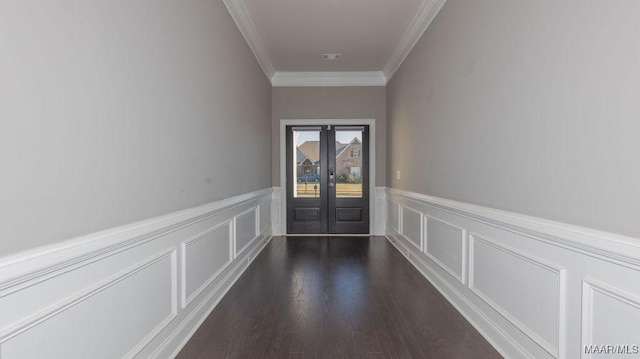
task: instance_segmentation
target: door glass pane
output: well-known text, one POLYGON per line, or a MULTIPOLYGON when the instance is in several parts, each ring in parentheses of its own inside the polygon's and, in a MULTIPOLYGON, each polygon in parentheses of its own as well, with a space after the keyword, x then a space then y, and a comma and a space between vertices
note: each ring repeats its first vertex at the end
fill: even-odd
POLYGON ((362 197, 362 176, 365 175, 362 171, 362 165, 363 151, 362 144, 363 132, 360 130, 342 130, 336 129, 336 190, 336 197, 341 198, 358 198, 362 197))
POLYGON ((293 159, 294 177, 291 183, 294 184, 293 194, 294 198, 315 198, 320 196, 320 170, 321 166, 320 159, 320 131, 316 129, 310 130, 293 129, 293 136, 294 148, 293 159))

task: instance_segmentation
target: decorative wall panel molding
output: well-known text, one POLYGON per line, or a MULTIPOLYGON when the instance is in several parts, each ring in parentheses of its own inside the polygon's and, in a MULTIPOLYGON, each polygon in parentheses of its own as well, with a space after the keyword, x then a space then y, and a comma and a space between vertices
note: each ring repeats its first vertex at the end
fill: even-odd
POLYGON ((80 357, 111 358, 115 357, 132 358, 175 318, 177 311, 176 296, 177 292, 176 253, 171 249, 144 261, 104 281, 73 295, 64 302, 55 304, 15 325, 0 338, 0 346, 3 358, 19 357, 24 358, 46 358, 80 357), (109 337, 121 336, 120 340, 112 342, 100 352, 94 352, 95 346, 100 344, 103 336, 109 337), (133 322, 130 314, 141 312, 133 322), (102 307, 100 311, 92 310, 98 306, 102 307), (79 341, 86 345, 75 345, 79 341), (130 296, 121 296, 126 292, 130 296), (134 291, 135 286, 141 289, 134 291))
POLYGON ((273 190, 271 205, 271 222, 273 230, 273 235, 284 235, 286 226, 281 219, 283 214, 281 213, 281 209, 283 206, 281 202, 283 195, 281 187, 274 187, 273 190))
POLYGON ((25 358, 125 358, 174 357, 212 309, 267 243, 271 236, 270 215, 272 189, 266 189, 79 238, 54 245, 0 259, 0 355, 2 359, 25 358), (237 232, 241 235, 240 244, 244 250, 233 260, 237 232), (266 226, 259 217, 266 217, 266 226))
POLYGON ((427 256, 460 282, 464 284, 466 280, 467 258, 466 231, 459 227, 444 221, 428 216, 424 216, 425 220, 425 226, 424 252, 427 256))
POLYGON ((558 347, 561 323, 563 316, 561 309, 564 298, 564 269, 547 263, 543 259, 536 258, 472 234, 470 240, 469 289, 553 356, 558 357, 558 347), (546 308, 542 311, 528 310, 537 307, 546 308))
POLYGON ((198 234, 182 243, 182 268, 181 272, 182 276, 182 308, 184 308, 192 302, 198 295, 202 293, 215 278, 232 263, 234 257, 233 248, 233 235, 232 220, 219 224, 202 234, 198 234))
POLYGON ((401 223, 401 233, 405 238, 405 239, 419 250, 422 251, 423 249, 423 240, 424 236, 423 231, 423 225, 422 214, 418 211, 406 206, 402 206, 401 211, 402 215, 400 223, 401 223))
POLYGON ((270 197, 269 200, 260 203, 259 208, 259 224, 258 229, 259 227, 258 233, 263 233, 268 230, 272 228, 271 219, 271 214, 272 202, 270 197))
MULTIPOLYGON (((622 289, 613 287, 590 278, 585 278, 583 282, 582 303, 582 319, 583 323, 582 340, 582 358, 601 358, 603 353, 599 351, 603 345, 607 351, 606 345, 614 346, 608 354, 614 357, 632 358, 640 356, 640 336, 637 325, 640 321, 640 296, 629 293, 622 289), (598 351, 593 347, 598 346, 598 351)), ((632 286, 637 283, 628 283, 632 286)))
POLYGON ((387 201, 387 211, 388 217, 387 228, 392 230, 398 233, 401 233, 400 216, 401 207, 398 203, 391 201, 387 201))
POLYGON ((375 218, 372 219, 375 220, 375 227, 374 225, 376 235, 384 235, 385 231, 386 222, 387 214, 386 193, 384 187, 375 187, 375 193, 373 198, 371 199, 375 201, 375 218))
POLYGON ((571 225, 395 189, 387 189, 387 237, 398 249, 479 331, 503 356, 511 358, 588 358, 600 356, 584 352, 586 347, 609 344, 633 351, 640 334, 640 240, 571 225), (424 252, 417 248, 412 237, 421 232, 424 252), (423 224, 415 223, 415 210, 425 218, 423 224))
POLYGON ((259 228, 258 207, 254 207, 242 213, 235 217, 233 222, 234 224, 235 241, 234 250, 235 250, 234 257, 235 258, 243 252, 253 241, 258 235, 259 228))

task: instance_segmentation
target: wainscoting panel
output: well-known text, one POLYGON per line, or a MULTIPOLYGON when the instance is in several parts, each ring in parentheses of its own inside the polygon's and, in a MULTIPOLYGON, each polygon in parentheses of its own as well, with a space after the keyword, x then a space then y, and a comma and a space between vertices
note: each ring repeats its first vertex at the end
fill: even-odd
POLYGON ((131 358, 176 316, 176 296, 177 292, 176 259, 175 250, 151 259, 119 275, 84 292, 79 293, 62 303, 55 305, 49 310, 34 317, 10 335, 1 343, 3 358, 88 358, 131 358), (111 342, 98 353, 93 349, 100 344, 104 337, 120 339, 111 342), (102 310, 96 311, 97 306, 102 310))
POLYGON ((271 188, 227 199, 187 210, 70 240, 59 244, 0 258, 0 359, 30 358, 170 358, 175 356, 226 292, 269 241, 271 234, 270 225, 263 227, 259 217, 264 216, 270 223, 270 216, 261 204, 270 210, 271 188), (245 250, 234 259, 233 245, 237 240, 237 233, 245 250), (261 235, 256 235, 257 227, 262 227, 261 235))
POLYGON ((563 278, 564 274, 562 269, 546 264, 540 259, 536 259, 477 236, 470 235, 470 275, 469 286, 471 290, 493 308, 535 341, 554 357, 558 355, 558 339, 561 316, 560 309, 564 284, 563 278), (539 307, 545 310, 530 310, 539 307))
POLYGON ((271 201, 267 201, 260 204, 259 217, 259 233, 263 233, 271 228, 271 201))
MULTIPOLYGON (((636 358, 640 356, 640 331, 638 331, 638 323, 640 323, 640 297, 625 292, 618 288, 614 288, 591 279, 584 279, 583 284, 583 335, 582 342, 584 347, 591 345, 597 345, 599 351, 602 346, 613 345, 610 355, 623 358, 636 358)), ((583 352, 585 358, 596 358, 603 357, 602 353, 591 347, 583 352)))
POLYGON ((281 210, 283 205, 281 202, 283 197, 282 189, 279 187, 274 187, 273 190, 271 205, 271 212, 270 216, 272 221, 273 235, 277 235, 279 236, 285 234, 285 229, 286 225, 283 221, 281 210))
POLYGON ((570 358, 638 357, 634 350, 640 350, 640 269, 640 240, 571 225, 395 189, 385 189, 388 211, 386 237, 478 330, 500 353, 509 358, 570 358), (416 212, 424 217, 422 230, 424 251, 420 251, 414 243, 420 227, 415 222, 416 212), (601 352, 604 345, 623 354, 601 352))
POLYGON ((402 206, 401 213, 402 213, 401 222, 401 232, 404 237, 413 245, 419 250, 422 251, 423 245, 423 227, 422 214, 418 211, 406 206, 402 206))
POLYGON ((385 235, 385 230, 387 214, 386 215, 387 209, 386 193, 384 187, 375 187, 375 197, 372 199, 375 200, 375 235, 385 235))
POLYGON ((241 214, 234 219, 235 227, 235 255, 236 257, 242 253, 250 244, 254 238, 258 235, 258 231, 256 222, 257 220, 257 208, 253 208, 241 214))
POLYGON ((444 269, 461 283, 465 283, 466 277, 466 231, 456 226, 435 218, 425 216, 426 229, 425 246, 424 250, 425 254, 444 269))
POLYGON ((190 304, 196 296, 203 292, 206 288, 233 260, 233 235, 232 220, 218 225, 204 233, 187 240, 182 245, 183 263, 182 300, 182 309, 190 304))
POLYGON ((388 201, 387 205, 387 209, 388 217, 387 227, 389 227, 398 233, 401 233, 400 228, 399 219, 400 205, 391 201, 388 201))

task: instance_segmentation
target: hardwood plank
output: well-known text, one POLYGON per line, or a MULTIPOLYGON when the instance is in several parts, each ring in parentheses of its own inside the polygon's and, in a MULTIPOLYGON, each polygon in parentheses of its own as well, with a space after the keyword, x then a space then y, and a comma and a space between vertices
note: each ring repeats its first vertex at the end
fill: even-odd
POLYGON ((386 239, 379 237, 275 237, 228 292, 177 356, 181 359, 206 358, 470 358, 500 358, 499 354, 455 309, 386 239))

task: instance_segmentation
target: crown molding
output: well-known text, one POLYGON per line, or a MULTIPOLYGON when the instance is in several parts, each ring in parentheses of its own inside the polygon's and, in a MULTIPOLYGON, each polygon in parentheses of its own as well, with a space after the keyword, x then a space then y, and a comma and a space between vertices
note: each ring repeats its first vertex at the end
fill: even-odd
POLYGON ((288 72, 276 71, 269 57, 257 30, 243 0, 223 0, 230 14, 252 51, 263 71, 274 87, 291 86, 384 86, 388 83, 446 2, 446 0, 424 0, 386 65, 382 71, 325 72, 288 72))
POLYGON ((247 9, 243 1, 241 0, 223 0, 224 3, 231 16, 242 34, 268 79, 271 79, 275 72, 275 69, 268 55, 263 43, 247 9))
POLYGON ((410 24, 383 70, 383 73, 389 82, 406 58, 446 2, 446 0, 424 0, 415 16, 410 24))
POLYGON ((285 72, 277 71, 273 76, 271 80, 272 86, 277 87, 310 86, 328 87, 331 86, 385 86, 387 81, 385 75, 380 71, 366 71, 344 72, 285 72))

